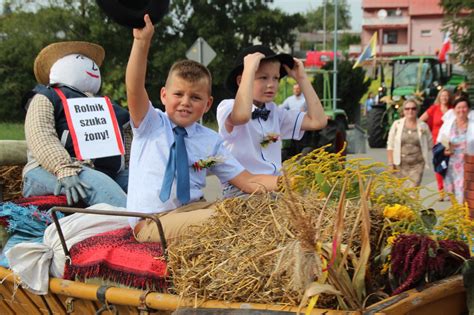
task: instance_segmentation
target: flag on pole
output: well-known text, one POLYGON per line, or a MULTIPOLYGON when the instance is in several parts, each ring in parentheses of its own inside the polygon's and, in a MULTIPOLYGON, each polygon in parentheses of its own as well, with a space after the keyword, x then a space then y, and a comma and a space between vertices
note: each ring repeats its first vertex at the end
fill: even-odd
POLYGON ((451 46, 450 34, 448 31, 445 35, 441 49, 438 55, 438 59, 440 63, 444 63, 446 60, 446 56, 448 51, 450 50, 451 46))
POLYGON ((374 33, 370 40, 368 44, 365 48, 362 53, 358 58, 356 62, 353 67, 353 69, 359 66, 364 61, 376 56, 377 38, 377 32, 374 32, 374 33))

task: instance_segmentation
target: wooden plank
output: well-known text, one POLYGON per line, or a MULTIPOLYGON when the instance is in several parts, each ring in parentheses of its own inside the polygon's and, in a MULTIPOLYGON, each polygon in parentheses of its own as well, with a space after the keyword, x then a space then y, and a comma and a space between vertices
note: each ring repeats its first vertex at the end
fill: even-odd
POLYGON ((41 295, 37 295, 26 290, 22 288, 23 293, 29 297, 29 298, 36 306, 41 313, 41 314, 45 314, 49 315, 51 313, 49 307, 41 295))
POLYGON ((388 315, 414 314, 421 315, 454 314, 460 314, 459 310, 466 311, 467 307, 465 301, 465 291, 461 275, 451 277, 428 284, 423 291, 419 291, 412 289, 404 292, 397 296, 392 297, 370 306, 365 313, 374 314, 378 312, 388 315), (392 299, 395 303, 391 303, 392 299))
MULTIPOLYGON (((43 313, 42 312, 38 306, 30 297, 29 293, 25 292, 25 289, 18 287, 15 293, 15 300, 19 299, 18 300, 18 304, 19 302, 27 312, 26 314, 31 315, 40 315, 43 313)), ((49 312, 46 308, 46 314, 49 312)), ((41 300, 40 305, 43 304, 41 300)), ((12 286, 13 288, 13 283, 12 286)))
POLYGON ((15 312, 9 307, 8 303, 3 300, 3 296, 2 299, 0 302, 0 314, 11 315, 15 315, 15 312))
MULTIPOLYGON (((72 312, 66 314, 79 315, 90 314, 94 314, 97 310, 93 302, 94 301, 76 298, 72 298, 72 312)), ((66 311, 68 310, 68 306, 66 304, 69 297, 64 295, 57 295, 57 296, 61 301, 66 311)))
MULTIPOLYGON (((116 308, 119 314, 122 315, 122 314, 127 315, 138 315, 139 313, 138 309, 133 307, 125 306, 121 305, 117 305, 116 308)), ((153 314, 156 315, 155 311, 152 310, 153 314)))
POLYGON ((15 314, 28 314, 24 307, 23 308, 22 304, 18 303, 18 300, 15 296, 15 300, 13 297, 13 290, 11 290, 13 286, 10 282, 6 281, 5 280, 1 286, 0 284, 0 294, 3 298, 3 300, 12 310, 15 314))
POLYGON ((59 315, 66 314, 66 310, 60 299, 54 294, 52 293, 48 293, 48 294, 43 296, 43 297, 45 301, 48 305, 53 315, 59 315))

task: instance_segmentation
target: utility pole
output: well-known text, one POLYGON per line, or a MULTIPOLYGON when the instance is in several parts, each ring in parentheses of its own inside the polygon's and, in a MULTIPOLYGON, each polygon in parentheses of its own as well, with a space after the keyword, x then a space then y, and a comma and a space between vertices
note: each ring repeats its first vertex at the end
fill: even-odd
POLYGON ((326 51, 326 8, 327 0, 323 0, 323 51, 326 51))
POLYGON ((337 50, 338 46, 337 43, 338 39, 337 35, 338 25, 338 0, 334 0, 334 35, 333 33, 334 42, 333 53, 334 51, 333 64, 333 110, 335 111, 337 107, 337 50))

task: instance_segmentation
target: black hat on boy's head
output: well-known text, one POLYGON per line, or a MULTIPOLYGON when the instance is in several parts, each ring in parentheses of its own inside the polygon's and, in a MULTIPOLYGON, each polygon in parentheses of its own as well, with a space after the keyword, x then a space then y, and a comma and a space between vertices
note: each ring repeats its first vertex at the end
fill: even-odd
POLYGON ((97 3, 104 13, 117 23, 132 28, 142 28, 145 26, 144 17, 145 13, 149 15, 153 24, 155 24, 162 19, 167 12, 169 7, 169 0, 97 0, 97 3))
POLYGON ((238 85, 236 80, 237 76, 242 74, 244 65, 244 58, 246 55, 255 53, 260 52, 266 56, 261 60, 266 60, 275 59, 281 62, 280 73, 280 79, 287 75, 287 73, 283 66, 285 63, 291 70, 294 65, 294 61, 292 56, 288 54, 283 53, 277 54, 271 49, 263 45, 255 45, 246 48, 239 53, 235 61, 235 64, 233 69, 228 76, 225 83, 227 89, 232 92, 236 93, 238 89, 238 85))

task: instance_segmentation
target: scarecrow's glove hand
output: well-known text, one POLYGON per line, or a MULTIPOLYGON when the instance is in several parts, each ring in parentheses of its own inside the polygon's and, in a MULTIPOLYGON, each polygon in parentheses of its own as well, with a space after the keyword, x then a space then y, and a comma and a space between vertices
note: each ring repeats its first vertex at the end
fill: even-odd
POLYGON ((70 206, 78 202, 80 197, 82 199, 86 198, 87 196, 85 189, 89 189, 90 187, 81 181, 78 175, 73 175, 58 179, 58 181, 54 193, 56 196, 60 194, 62 187, 66 194, 67 200, 67 204, 70 206))

